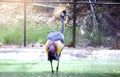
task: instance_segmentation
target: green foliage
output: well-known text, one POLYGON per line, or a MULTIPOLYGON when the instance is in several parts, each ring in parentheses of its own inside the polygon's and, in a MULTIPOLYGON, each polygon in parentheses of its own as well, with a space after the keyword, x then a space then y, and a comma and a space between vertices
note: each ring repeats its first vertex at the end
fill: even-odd
MULTIPOLYGON (((55 24, 57 23, 53 24, 49 24, 43 23, 38 24, 34 22, 29 20, 28 22, 27 20, 26 27, 26 39, 27 43, 36 43, 38 42, 43 44, 45 43, 47 39, 46 38, 49 32, 53 30, 55 30, 60 31, 61 27, 61 24, 55 24)), ((21 21, 20 21, 16 23, 12 23, 9 25, 5 25, 1 23, 3 22, 0 22, 0 42, 7 44, 23 44, 24 38, 24 23, 21 21)), ((71 41, 72 37, 72 27, 68 28, 69 27, 66 27, 65 38, 65 43, 67 43, 71 41)))
POLYGON ((22 39, 23 35, 23 29, 21 28, 22 24, 20 23, 21 24, 16 25, 18 24, 12 24, 12 26, 0 25, 1 28, 2 26, 2 29, 0 29, 1 36, 0 41, 1 39, 1 42, 8 44, 22 44, 23 38, 22 39))
POLYGON ((72 26, 67 26, 65 29, 65 42, 66 44, 71 42, 72 41, 72 37, 73 33, 72 34, 73 30, 72 32, 72 26))
POLYGON ((41 43, 45 43, 46 42, 46 38, 51 29, 51 27, 47 24, 39 24, 39 25, 33 22, 31 23, 26 23, 28 24, 27 29, 26 37, 28 38, 26 38, 28 43, 35 43, 37 42, 41 43))
POLYGON ((101 32, 96 33, 98 34, 94 34, 92 33, 91 35, 87 35, 86 38, 90 41, 90 45, 94 46, 98 46, 102 44, 102 39, 101 38, 103 37, 103 33, 101 32))

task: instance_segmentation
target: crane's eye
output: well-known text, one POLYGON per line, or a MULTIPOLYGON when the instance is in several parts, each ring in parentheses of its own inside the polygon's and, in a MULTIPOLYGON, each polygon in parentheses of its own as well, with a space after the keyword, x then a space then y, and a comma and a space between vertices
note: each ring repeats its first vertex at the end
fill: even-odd
POLYGON ((63 10, 61 14, 61 16, 68 16, 68 11, 67 10, 63 10))
POLYGON ((67 13, 66 10, 63 10, 63 13, 66 14, 67 13))

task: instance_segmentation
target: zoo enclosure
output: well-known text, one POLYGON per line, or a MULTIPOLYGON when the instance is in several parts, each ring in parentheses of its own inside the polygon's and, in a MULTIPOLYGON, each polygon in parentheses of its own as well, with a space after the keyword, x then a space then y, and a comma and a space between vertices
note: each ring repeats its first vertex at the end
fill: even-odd
MULTIPOLYGON (((0 1, 0 2, 4 2, 5 4, 5 2, 10 3, 19 3, 23 4, 24 8, 24 12, 23 10, 24 14, 23 12, 24 16, 24 24, 23 22, 24 26, 23 25, 24 29, 23 32, 24 30, 23 34, 24 32, 23 37, 25 38, 21 40, 24 41, 24 46, 26 46, 27 42, 27 36, 26 38, 27 34, 27 25, 28 27, 27 23, 29 23, 27 20, 27 15, 26 11, 27 13, 27 8, 26 8, 28 3, 34 3, 49 4, 72 4, 73 6, 73 15, 72 16, 73 22, 72 26, 73 24, 72 28, 73 26, 72 31, 73 34, 71 35, 73 36, 67 37, 70 38, 73 43, 73 47, 75 47, 76 43, 76 12, 77 10, 76 9, 77 5, 82 4, 86 4, 90 5, 93 16, 94 18, 94 9, 93 5, 119 5, 120 3, 113 3, 103 2, 105 3, 101 2, 92 2, 91 0, 87 1, 79 1, 73 0, 72 2, 64 1, 55 2, 53 1, 26 1, 28 0, 20 1, 10 1, 4 0, 0 1)), ((42 38, 45 39, 43 37, 39 37, 37 38, 42 38)), ((93 21, 93 23, 95 22, 97 21, 93 21)), ((43 22, 42 24, 44 24, 43 22)), ((15 36, 14 38, 16 38, 15 36)))

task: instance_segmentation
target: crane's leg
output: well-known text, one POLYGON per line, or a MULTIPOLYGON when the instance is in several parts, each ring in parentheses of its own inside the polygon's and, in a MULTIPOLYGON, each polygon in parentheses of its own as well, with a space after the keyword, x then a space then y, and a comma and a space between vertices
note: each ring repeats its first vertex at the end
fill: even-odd
POLYGON ((50 60, 51 65, 52 73, 54 73, 52 62, 52 60, 50 60))
MULTIPOLYGON (((58 73, 59 65, 60 58, 58 60, 58 61, 56 69, 56 73, 57 71, 58 73)), ((61 52, 59 56, 60 57, 61 54, 61 52)))
POLYGON ((59 66, 59 59, 58 61, 56 69, 56 72, 58 72, 59 66))

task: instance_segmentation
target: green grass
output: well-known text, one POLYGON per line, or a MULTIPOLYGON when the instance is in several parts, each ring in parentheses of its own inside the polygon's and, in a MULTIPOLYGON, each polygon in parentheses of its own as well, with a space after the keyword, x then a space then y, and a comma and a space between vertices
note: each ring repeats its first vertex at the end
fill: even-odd
MULTIPOLYGON (((48 34, 51 30, 55 30, 60 31, 61 25, 62 24, 48 24, 44 23, 38 24, 29 20, 28 20, 26 24, 26 39, 27 43, 36 43, 38 42, 43 44, 45 43, 47 39, 46 38, 48 34)), ((6 24, 8 23, 4 24, 1 22, 0 23, 0 41, 1 43, 10 44, 23 44, 24 38, 24 25, 23 21, 19 21, 15 23, 6 24)), ((68 43, 72 41, 72 27, 66 27, 65 38, 66 42, 65 40, 65 43, 68 43)))
MULTIPOLYGON (((80 59, 76 60, 72 59, 74 60, 64 61, 60 61, 60 69, 59 67, 58 77, 119 77, 120 75, 120 60, 116 60, 114 59, 110 60, 106 59, 80 59)), ((0 63, 0 77, 56 77, 57 75, 56 73, 51 76, 52 74, 51 75, 51 70, 50 63, 47 61, 9 61, 1 60, 0 63)), ((56 66, 56 61, 54 61, 54 66, 55 64, 56 66)), ((55 66, 54 67, 55 70, 55 66)))
POLYGON ((103 74, 99 75, 101 74, 89 73, 80 73, 82 74, 78 73, 67 73, 61 72, 57 74, 52 74, 49 72, 36 73, 32 72, 31 73, 21 72, 5 72, 7 73, 3 72, 5 73, 0 73, 0 77, 119 77, 119 75, 111 74, 103 74))

